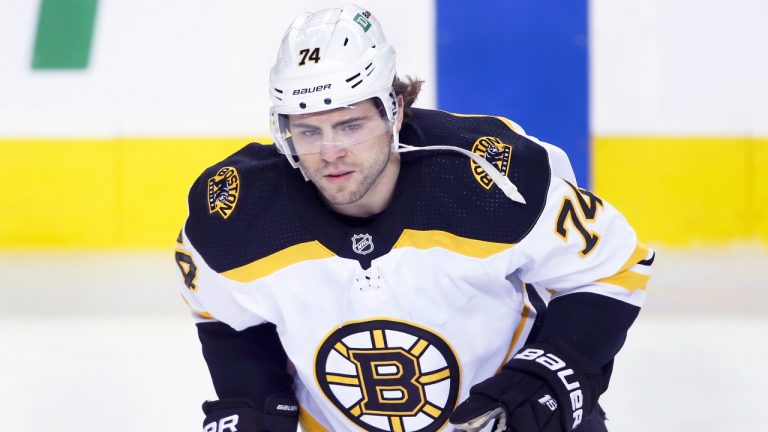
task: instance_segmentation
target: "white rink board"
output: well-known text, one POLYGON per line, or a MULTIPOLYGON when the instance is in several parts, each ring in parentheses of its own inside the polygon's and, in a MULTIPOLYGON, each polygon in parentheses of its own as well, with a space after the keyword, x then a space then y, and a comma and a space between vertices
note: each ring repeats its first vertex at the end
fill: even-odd
POLYGON ((590 0, 590 92, 591 108, 590 129, 594 135, 739 136, 768 136, 768 86, 765 79, 768 74, 768 58, 765 47, 768 40, 768 2, 763 0, 590 0))
MULTIPOLYGON (((82 432, 199 431, 202 417, 199 407, 203 400, 215 397, 190 317, 176 291, 176 270, 169 254, 129 254, 121 253, 83 254, 1 253, 0 262, 0 343, 0 414, 4 430, 82 432)), ((612 432, 762 431, 761 412, 768 404, 768 374, 763 366, 768 353, 765 335, 768 331, 768 294, 759 288, 768 286, 768 250, 738 250, 684 253, 661 250, 656 261, 657 272, 651 283, 648 307, 631 331, 626 346, 618 357, 610 389, 603 399, 612 432)))
MULTIPOLYGON (((269 136, 269 70, 274 63, 283 34, 295 16, 301 12, 339 6, 342 2, 331 0, 260 1, 244 0, 211 1, 207 0, 99 0, 90 63, 86 70, 64 71, 33 71, 30 67, 40 1, 6 0, 0 2, 0 91, 4 103, 0 103, 0 137, 235 136, 269 136)), ((398 74, 414 74, 428 81, 417 105, 430 108, 435 106, 434 1, 394 1, 356 0, 357 5, 371 8, 398 54, 398 74)))
MULTIPOLYGON (((0 105, 0 137, 218 136, 266 135, 268 131, 268 72, 275 59, 280 38, 293 17, 300 11, 336 6, 343 2, 328 0, 254 1, 166 0, 99 0, 90 67, 84 71, 33 71, 30 67, 40 1, 7 0, 0 2, 0 93, 5 103, 0 105)), ((764 0, 589 0, 591 132, 596 135, 768 136, 768 88, 763 77, 768 76, 768 56, 763 54, 768 35, 768 3, 764 0)), ((378 16, 387 35, 398 51, 398 69, 401 74, 416 74, 427 81, 418 104, 424 107, 436 106, 435 0, 356 0, 378 16)))

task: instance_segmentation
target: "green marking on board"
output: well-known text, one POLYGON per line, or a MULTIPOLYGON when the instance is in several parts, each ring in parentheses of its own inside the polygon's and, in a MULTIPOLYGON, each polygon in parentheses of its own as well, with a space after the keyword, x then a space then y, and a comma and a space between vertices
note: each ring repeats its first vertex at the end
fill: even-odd
POLYGON ((89 63, 96 12, 98 0, 41 0, 40 10, 34 48, 32 69, 86 69, 89 63))

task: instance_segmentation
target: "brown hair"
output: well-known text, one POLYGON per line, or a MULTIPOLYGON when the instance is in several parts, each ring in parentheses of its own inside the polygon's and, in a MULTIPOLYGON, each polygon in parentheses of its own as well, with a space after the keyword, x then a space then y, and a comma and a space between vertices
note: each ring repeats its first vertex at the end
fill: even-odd
POLYGON ((415 77, 405 76, 405 81, 396 76, 393 81, 393 87, 397 96, 403 96, 404 102, 404 120, 408 120, 412 114, 412 106, 419 94, 424 81, 415 77))

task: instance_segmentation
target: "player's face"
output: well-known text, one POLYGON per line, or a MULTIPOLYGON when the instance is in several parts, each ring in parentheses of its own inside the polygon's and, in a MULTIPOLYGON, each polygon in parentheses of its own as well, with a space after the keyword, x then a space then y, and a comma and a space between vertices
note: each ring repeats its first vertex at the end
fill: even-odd
MULTIPOLYGON (((294 144, 300 153, 299 160, 305 172, 331 206, 351 206, 364 200, 390 199, 388 196, 379 198, 375 192, 382 187, 378 183, 385 181, 394 183, 397 172, 390 181, 389 176, 382 176, 391 160, 396 154, 391 152, 392 130, 391 123, 381 115, 373 101, 367 100, 356 104, 351 108, 341 108, 317 113, 289 116, 290 128, 294 144), (306 148, 317 149, 313 152, 303 152, 302 147, 306 148)), ((348 214, 356 213, 341 211, 348 214)))

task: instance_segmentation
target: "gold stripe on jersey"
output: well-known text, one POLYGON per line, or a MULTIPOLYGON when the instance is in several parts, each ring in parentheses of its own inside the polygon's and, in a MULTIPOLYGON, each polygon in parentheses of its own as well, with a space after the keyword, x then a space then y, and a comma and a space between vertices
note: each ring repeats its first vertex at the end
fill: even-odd
POLYGON ((628 269, 639 262, 645 259, 648 255, 650 251, 648 247, 643 244, 638 242, 635 249, 630 257, 619 270, 617 274, 623 271, 628 269))
POLYGON ((304 432, 330 432, 325 428, 305 409, 301 407, 299 409, 299 421, 301 428, 304 432))
POLYGON ((373 330, 374 347, 377 348, 386 348, 386 345, 384 339, 384 335, 382 330, 378 329, 379 330, 373 330))
POLYGON ((495 116, 496 118, 500 120, 508 127, 514 132, 519 134, 524 135, 525 133, 520 126, 508 119, 504 117, 499 116, 495 116))
POLYGON ((526 299, 518 326, 515 331, 511 342, 502 364, 498 367, 497 373, 501 371, 502 367, 508 362, 512 354, 512 351, 516 345, 522 333, 530 314, 533 309, 528 303, 527 299, 526 299))
POLYGON ((345 358, 349 359, 348 347, 341 342, 337 342, 334 346, 334 349, 345 358))
POLYGON ((332 257, 336 255, 334 254, 317 241, 311 241, 292 246, 240 267, 221 273, 227 278, 239 282, 249 282, 269 275, 277 271, 294 264, 305 261, 332 257))
POLYGON ((413 345, 409 352, 415 357, 417 357, 417 358, 421 356, 425 349, 429 347, 429 342, 423 339, 419 339, 418 342, 413 345))
POLYGON ((651 276, 628 270, 625 270, 607 278, 601 279, 595 282, 615 285, 630 291, 645 290, 648 282, 651 276))
POLYGON ((609 277, 598 280, 597 282, 609 284, 621 287, 629 291, 645 290, 648 282, 651 276, 629 270, 629 268, 633 266, 647 257, 650 251, 648 247, 638 241, 635 249, 630 257, 622 266, 617 273, 609 277))
POLYGON ((441 381, 449 377, 450 377, 450 370, 447 368, 445 368, 440 370, 422 375, 418 378, 418 382, 425 385, 441 381))
POLYGON ((403 429, 403 418, 401 417, 389 417, 389 422, 392 427, 392 432, 402 432, 406 429, 403 429))
POLYGON ((521 127, 510 120, 504 117, 500 116, 493 116, 478 114, 461 114, 448 112, 452 115, 458 117, 470 118, 475 117, 491 118, 495 118, 503 122, 508 128, 516 133, 521 134, 525 134, 521 127))
POLYGON ((451 251, 466 256, 477 258, 486 258, 511 248, 516 244, 498 243, 465 238, 447 232, 436 230, 422 231, 405 229, 393 247, 393 249, 400 248, 411 247, 424 250, 434 248, 439 248, 451 251))
POLYGON ((193 312, 203 318, 208 319, 215 319, 210 313, 203 311, 198 310, 191 306, 191 305, 188 300, 183 296, 185 295, 181 295, 182 299, 193 312))
POLYGON ((434 406, 427 402, 423 408, 422 407, 422 411, 428 415, 433 418, 437 418, 442 414, 442 410, 438 407, 434 406))
POLYGON ((360 386, 360 381, 358 377, 354 376, 344 376, 340 375, 326 374, 326 378, 329 383, 338 384, 357 386, 360 386))
POLYGON ((403 422, 401 417, 393 416, 394 417, 390 417, 390 421, 392 432, 403 432, 404 430, 403 422))

